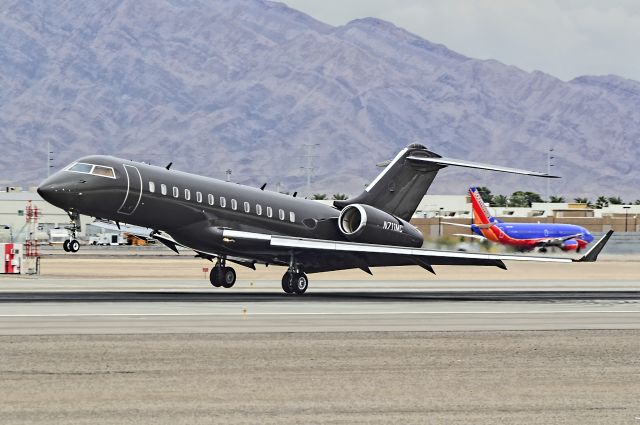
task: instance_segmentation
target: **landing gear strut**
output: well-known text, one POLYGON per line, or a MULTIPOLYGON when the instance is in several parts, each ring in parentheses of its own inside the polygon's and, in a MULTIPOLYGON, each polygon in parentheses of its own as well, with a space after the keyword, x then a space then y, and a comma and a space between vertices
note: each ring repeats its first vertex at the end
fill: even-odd
POLYGON ((66 252, 70 252, 75 253, 79 251, 80 245, 77 239, 77 232, 80 227, 80 217, 77 211, 67 211, 68 214, 71 220, 71 225, 66 227, 70 234, 70 239, 65 240, 63 244, 63 248, 66 252))
POLYGON ((210 280, 211 284, 215 287, 220 287, 229 288, 233 287, 236 281, 236 274, 235 270, 231 267, 226 267, 226 259, 222 258, 219 258, 216 264, 212 269, 210 273, 210 280))
POLYGON ((295 261, 292 254, 289 270, 285 272, 282 278, 282 288, 285 293, 290 294, 294 293, 298 295, 304 294, 308 287, 308 280, 307 275, 303 272, 295 265, 295 261))

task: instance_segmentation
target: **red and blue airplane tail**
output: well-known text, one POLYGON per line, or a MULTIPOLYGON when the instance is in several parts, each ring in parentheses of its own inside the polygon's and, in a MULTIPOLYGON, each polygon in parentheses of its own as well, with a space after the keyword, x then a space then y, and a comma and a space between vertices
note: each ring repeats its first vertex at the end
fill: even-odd
POLYGON ((492 216, 482 199, 480 193, 476 187, 470 187, 469 192, 471 198, 473 213, 474 223, 480 225, 493 223, 498 221, 496 218, 492 216))
POLYGON ((480 234, 490 241, 502 243, 510 238, 497 226, 492 225, 503 222, 494 217, 489 211, 482 199, 480 193, 477 188, 471 187, 469 190, 472 205, 474 224, 471 226, 473 231, 480 234))

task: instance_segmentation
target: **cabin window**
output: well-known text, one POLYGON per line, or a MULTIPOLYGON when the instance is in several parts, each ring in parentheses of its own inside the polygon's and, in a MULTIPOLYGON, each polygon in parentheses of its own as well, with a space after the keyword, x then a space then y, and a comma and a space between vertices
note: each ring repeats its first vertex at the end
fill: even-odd
POLYGON ((196 200, 198 203, 202 203, 203 197, 202 198, 202 193, 200 192, 196 192, 196 200))
POLYGON ((167 195, 167 186, 165 184, 161 184, 160 188, 161 190, 161 194, 163 195, 167 195))
POLYGON ((173 193, 173 197, 178 198, 179 196, 179 189, 177 187, 173 187, 172 189, 173 193))
POLYGON ((222 208, 226 208, 226 198, 224 197, 220 197, 220 205, 222 208))
POLYGON ((231 199, 231 207, 233 210, 237 210, 237 203, 236 199, 231 199))
POLYGON ((184 196, 187 201, 190 200, 191 196, 190 190, 189 189, 185 189, 184 192, 184 196))
POLYGON ((245 213, 249 213, 250 211, 250 206, 249 202, 244 202, 244 209, 245 213))
POLYGON ((294 223, 295 221, 295 214, 294 212, 290 212, 289 214, 289 218, 290 222, 294 223))
POLYGON ((273 216, 273 212, 272 207, 268 206, 266 208, 266 214, 268 218, 271 218, 273 216))
POLYGON ((214 205, 214 196, 212 194, 208 194, 208 202, 210 205, 214 205))
POLYGON ((260 216, 261 214, 262 216, 262 206, 258 204, 256 204, 256 215, 260 216))
POLYGON ((155 191, 155 186, 154 182, 150 181, 149 182, 149 191, 150 193, 154 193, 155 191))
POLYGON ((279 218, 280 220, 284 220, 285 218, 285 213, 283 209, 279 209, 279 218))
POLYGON ((91 174, 105 177, 114 178, 115 178, 115 174, 113 168, 104 166, 96 165, 91 172, 91 174))

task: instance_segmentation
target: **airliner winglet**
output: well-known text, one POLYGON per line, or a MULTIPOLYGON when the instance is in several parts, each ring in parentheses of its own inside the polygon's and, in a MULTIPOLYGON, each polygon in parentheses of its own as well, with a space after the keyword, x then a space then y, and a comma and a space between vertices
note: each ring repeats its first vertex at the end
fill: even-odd
POLYGON ((596 242, 587 252, 584 256, 577 260, 573 260, 576 262, 594 262, 597 260, 598 256, 614 232, 613 230, 609 230, 605 235, 596 242))

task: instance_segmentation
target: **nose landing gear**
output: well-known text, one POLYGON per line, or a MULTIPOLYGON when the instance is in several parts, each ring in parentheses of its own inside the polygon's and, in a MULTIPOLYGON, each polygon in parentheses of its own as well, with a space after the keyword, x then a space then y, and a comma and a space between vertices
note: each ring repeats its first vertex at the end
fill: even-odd
POLYGON ((65 240, 63 244, 63 248, 66 252, 70 252, 75 253, 79 251, 80 245, 77 239, 77 232, 80 228, 81 224, 79 214, 75 211, 67 211, 68 214, 71 220, 71 225, 66 227, 70 234, 70 239, 65 240))
POLYGON ((63 248, 66 252, 70 252, 75 253, 79 251, 80 246, 79 242, 75 239, 70 239, 66 240, 65 240, 63 244, 63 248))

